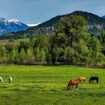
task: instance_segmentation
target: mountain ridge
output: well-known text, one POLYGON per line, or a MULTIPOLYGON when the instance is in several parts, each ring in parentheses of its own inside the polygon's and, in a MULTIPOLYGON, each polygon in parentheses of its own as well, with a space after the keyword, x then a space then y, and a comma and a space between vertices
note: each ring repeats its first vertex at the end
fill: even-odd
POLYGON ((67 14, 57 16, 50 19, 49 20, 42 23, 36 26, 32 27, 31 27, 28 29, 24 31, 12 33, 6 34, 6 37, 12 36, 16 36, 14 37, 19 36, 24 37, 29 36, 35 34, 33 35, 45 34, 49 34, 53 32, 54 32, 54 28, 57 23, 57 21, 58 23, 60 19, 65 16, 76 15, 78 15, 84 17, 87 22, 88 25, 87 26, 88 32, 92 33, 96 33, 100 32, 100 31, 105 29, 105 19, 99 16, 92 13, 91 13, 84 11, 74 11, 74 12, 67 14))
POLYGON ((103 16, 101 17, 105 19, 105 15, 103 16))

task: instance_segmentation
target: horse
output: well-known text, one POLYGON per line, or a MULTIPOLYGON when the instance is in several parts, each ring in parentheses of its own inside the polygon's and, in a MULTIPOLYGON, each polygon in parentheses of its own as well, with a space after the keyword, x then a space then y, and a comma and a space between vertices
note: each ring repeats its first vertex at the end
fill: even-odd
POLYGON ((79 77, 79 79, 78 79, 80 83, 83 81, 85 83, 86 78, 84 77, 79 77))
POLYGON ((73 86, 77 86, 75 87, 78 88, 79 81, 77 80, 70 80, 67 86, 67 90, 70 90, 72 86, 73 89, 73 86))
POLYGON ((9 77, 9 83, 12 83, 13 82, 13 78, 11 77, 9 77))
POLYGON ((0 78, 0 83, 4 82, 3 81, 3 78, 1 76, 0 78))
POLYGON ((99 83, 99 79, 96 75, 96 77, 90 77, 89 82, 90 83, 92 83, 92 81, 96 81, 97 85, 99 83))

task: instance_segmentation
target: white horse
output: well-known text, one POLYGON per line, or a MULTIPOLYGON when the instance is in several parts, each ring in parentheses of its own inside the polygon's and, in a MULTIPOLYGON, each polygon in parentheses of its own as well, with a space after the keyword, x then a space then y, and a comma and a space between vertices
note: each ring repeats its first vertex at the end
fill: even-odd
POLYGON ((0 83, 4 82, 3 81, 3 78, 1 76, 0 78, 0 83))
POLYGON ((13 78, 11 77, 9 77, 9 83, 12 83, 13 82, 13 78))

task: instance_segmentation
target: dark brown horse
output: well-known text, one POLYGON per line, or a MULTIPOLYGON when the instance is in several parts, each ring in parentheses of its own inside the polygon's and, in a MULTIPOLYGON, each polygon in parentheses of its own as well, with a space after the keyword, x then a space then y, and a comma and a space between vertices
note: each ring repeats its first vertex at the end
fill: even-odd
POLYGON ((67 90, 70 90, 72 86, 73 89, 73 86, 77 86, 75 87, 78 88, 79 81, 77 80, 70 80, 67 86, 67 90))
POLYGON ((97 85, 99 82, 99 77, 95 76, 94 77, 90 77, 89 82, 89 83, 93 83, 91 82, 96 81, 97 85))

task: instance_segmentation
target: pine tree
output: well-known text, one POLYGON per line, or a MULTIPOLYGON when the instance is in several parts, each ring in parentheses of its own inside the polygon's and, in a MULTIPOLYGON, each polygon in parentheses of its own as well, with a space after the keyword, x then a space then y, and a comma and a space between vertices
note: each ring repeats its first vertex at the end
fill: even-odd
POLYGON ((20 56, 19 54, 20 62, 21 64, 25 64, 26 62, 26 53, 23 47, 20 51, 20 56))
POLYGON ((32 46, 31 48, 28 48, 27 51, 27 63, 30 64, 34 64, 35 63, 35 59, 34 54, 32 46))
POLYGON ((42 64, 46 63, 46 53, 44 49, 42 47, 41 52, 41 62, 42 64))
POLYGON ((13 63, 18 63, 19 61, 19 55, 18 48, 14 47, 13 48, 10 54, 11 54, 10 57, 10 61, 13 63))

